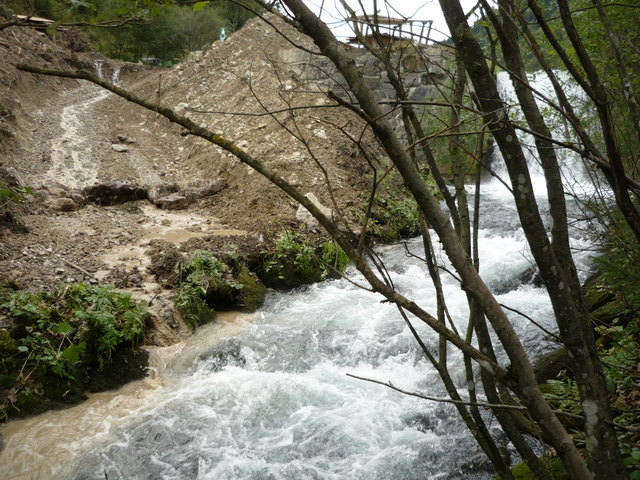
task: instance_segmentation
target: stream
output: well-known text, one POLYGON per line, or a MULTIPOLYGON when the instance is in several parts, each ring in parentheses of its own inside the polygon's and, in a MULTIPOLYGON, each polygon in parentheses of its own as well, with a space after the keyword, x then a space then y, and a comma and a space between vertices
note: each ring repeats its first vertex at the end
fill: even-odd
MULTIPOLYGON (((5 478, 62 479, 423 479, 492 479, 492 470, 450 405, 417 399, 346 375, 351 374, 383 381, 410 391, 443 398, 447 396, 435 372, 424 358, 395 308, 353 284, 365 282, 357 272, 349 271, 347 279, 327 281, 288 293, 271 292, 264 307, 252 317, 227 319, 198 331, 187 345, 155 350, 151 376, 146 380, 124 387, 121 391, 96 395, 87 403, 62 412, 52 412, 2 428, 8 442, 0 460, 5 478)), ((482 274, 501 302, 525 313, 549 330, 555 330, 553 314, 545 290, 527 282, 532 265, 515 213, 499 186, 482 193, 484 218, 480 233, 482 274)), ((433 289, 421 261, 408 255, 403 244, 378 248, 396 287, 432 312, 435 308, 433 289)), ((519 335, 533 357, 553 349, 552 341, 520 315, 510 314, 519 335)), ((450 311, 460 330, 465 328, 467 310, 464 294, 453 277, 443 276, 450 311)), ((453 350, 449 362, 453 376, 464 397, 466 384, 462 362, 453 350)), ((428 348, 437 348, 437 336, 416 324, 428 348)), ((577 254, 579 270, 588 269, 588 253, 577 254)), ((407 242, 408 250, 420 255, 420 240, 407 242)), ((587 247, 586 239, 575 238, 575 247, 587 247)), ((488 423, 500 439, 496 422, 488 423)))
MULTIPOLYGON (((1 427, 7 445, 0 455, 0 477, 7 479, 129 480, 134 479, 297 480, 301 479, 424 480, 448 479, 489 480, 495 476, 492 468, 450 404, 409 397, 385 387, 348 376, 353 375, 391 383, 402 389, 440 398, 448 398, 439 377, 423 355, 395 307, 357 286, 366 282, 356 270, 348 270, 346 279, 332 280, 285 293, 270 292, 264 306, 252 316, 223 315, 218 322, 200 329, 188 342, 153 351, 149 377, 112 392, 95 395, 86 403, 61 412, 52 412, 1 427)), ((482 186, 480 241, 481 274, 500 302, 526 314, 548 330, 556 331, 553 313, 545 290, 535 284, 533 262, 508 191, 496 180, 482 186)), ((435 295, 424 264, 414 255, 421 256, 421 239, 377 248, 397 289, 431 312, 435 311, 435 295)), ((515 329, 533 358, 555 349, 552 339, 521 315, 508 313, 515 329)), ((468 312, 465 294, 451 275, 442 274, 449 310, 458 329, 464 332, 468 312)), ((578 271, 586 277, 590 262, 589 244, 576 222, 573 243, 578 271)), ((452 349, 449 355, 450 370, 463 399, 466 395, 466 380, 461 357, 452 349)), ((413 319, 428 349, 437 350, 438 337, 413 319)), ((508 450, 508 443, 487 412, 488 427, 508 450)), ((571 217, 581 216, 576 204, 570 203, 571 217)), ((442 265, 449 264, 440 252, 442 265)))

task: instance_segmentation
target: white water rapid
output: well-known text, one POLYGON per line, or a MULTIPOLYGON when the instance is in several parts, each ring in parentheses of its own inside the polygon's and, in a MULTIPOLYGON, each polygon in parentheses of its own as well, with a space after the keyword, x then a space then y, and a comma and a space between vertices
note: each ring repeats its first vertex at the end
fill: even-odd
MULTIPOLYGON (((211 479, 219 480, 262 479, 492 479, 492 471, 451 406, 404 396, 384 387, 348 377, 348 373, 392 383, 398 387, 436 397, 447 397, 436 374, 423 357, 395 308, 344 280, 332 280, 290 293, 272 293, 253 321, 219 335, 209 337, 206 330, 197 334, 199 348, 186 346, 180 355, 171 356, 170 367, 145 383, 126 387, 119 395, 107 394, 107 402, 77 406, 75 413, 53 412, 32 420, 15 435, 7 434, 7 445, 0 464, 15 466, 4 479, 211 479), (39 463, 38 471, 28 470, 39 463)), ((525 313, 550 330, 554 330, 553 315, 544 289, 528 283, 531 265, 515 215, 504 196, 493 193, 482 197, 486 218, 481 231, 482 272, 502 303, 525 313)), ((423 264, 407 256, 402 246, 387 246, 379 249, 396 286, 433 312, 434 296, 423 264)), ((522 317, 510 314, 520 336, 534 357, 554 347, 548 338, 522 317)), ((446 299, 459 328, 464 329, 467 309, 464 295, 454 279, 445 275, 446 299)), ((465 379, 460 359, 452 352, 450 365, 461 394, 465 393, 465 379)), ((437 348, 437 337, 418 325, 428 347, 437 348)), ((416 239, 408 244, 419 255, 420 244, 416 239)), ((363 282, 357 272, 350 272, 351 281, 363 282)), ((581 254, 579 268, 585 269, 586 254, 581 254)))
MULTIPOLYGON (((29 421, 14 433, 5 430, 7 445, 0 459, 2 478, 98 480, 164 479, 259 480, 311 479, 332 480, 490 479, 495 475, 451 405, 406 396, 381 386, 346 376, 351 374, 387 382, 406 390, 446 399, 444 388, 394 307, 352 284, 365 282, 357 272, 350 271, 349 280, 332 280, 288 293, 271 293, 264 307, 252 318, 222 335, 208 336, 216 324, 196 334, 199 347, 185 346, 180 354, 172 353, 170 365, 151 380, 129 387, 101 404, 92 403, 64 412, 47 414, 29 421)), ((500 302, 524 313, 549 330, 556 330, 553 315, 545 290, 531 282, 535 273, 515 211, 505 189, 489 184, 482 195, 481 272, 500 302)), ((435 311, 434 292, 423 264, 398 245, 378 248, 396 287, 430 311, 435 311)), ((552 340, 521 315, 509 313, 516 330, 533 357, 553 349, 552 340)), ((449 310, 459 329, 464 331, 467 314, 465 295, 454 278, 445 274, 443 278, 449 310)), ((460 357, 452 350, 449 365, 462 396, 466 396, 466 381, 460 357)), ((589 244, 576 233, 578 270, 587 272, 590 255, 581 250, 589 244)), ((437 349, 437 336, 415 322, 428 348, 437 349)), ((407 242, 411 252, 422 254, 419 240, 407 242)), ((491 430, 501 439, 497 424, 487 416, 491 430)))

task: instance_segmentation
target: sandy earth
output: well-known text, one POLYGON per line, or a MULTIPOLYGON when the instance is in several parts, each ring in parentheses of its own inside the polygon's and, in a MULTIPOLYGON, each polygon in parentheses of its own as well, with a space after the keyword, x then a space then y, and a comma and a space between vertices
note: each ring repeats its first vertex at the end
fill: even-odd
MULTIPOLYGON (((110 283, 131 288, 138 297, 153 298, 160 290, 146 274, 148 244, 159 238, 179 245, 194 237, 229 235, 232 242, 255 247, 282 229, 295 226, 298 204, 228 153, 197 138, 180 135, 183 130, 157 115, 86 82, 39 76, 18 71, 14 65, 22 63, 65 69, 83 68, 99 72, 111 80, 117 70, 119 84, 138 95, 170 107, 231 140, 275 170, 304 193, 312 192, 326 205, 336 208, 354 222, 366 202, 371 176, 363 151, 376 163, 382 154, 363 127, 363 122, 346 108, 318 108, 332 103, 316 86, 301 83, 281 58, 281 52, 294 47, 270 27, 256 19, 224 42, 217 42, 170 70, 113 62, 89 50, 77 35, 59 36, 55 41, 28 28, 10 28, 0 32, 0 102, 12 112, 0 120, 0 148, 2 168, 16 175, 35 192, 23 206, 8 205, 0 229, 0 274, 30 289, 50 288, 61 282, 83 281, 110 283), (226 188, 181 210, 168 212, 144 200, 106 207, 85 202, 82 189, 95 183, 116 180, 147 186, 176 182, 180 185, 223 178, 227 183, 226 188), (360 149, 348 137, 363 138, 360 149), (288 106, 308 108, 284 111, 288 106), (279 111, 270 116, 264 110, 279 111)), ((288 36, 311 50, 314 44, 283 24, 288 36)))

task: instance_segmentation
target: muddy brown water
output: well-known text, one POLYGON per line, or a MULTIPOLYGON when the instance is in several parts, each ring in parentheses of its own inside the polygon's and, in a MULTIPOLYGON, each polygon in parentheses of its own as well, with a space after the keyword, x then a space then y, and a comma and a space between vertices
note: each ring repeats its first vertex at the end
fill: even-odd
POLYGON ((66 478, 71 467, 90 446, 109 438, 113 431, 125 428, 128 423, 135 421, 139 412, 162 397, 166 387, 170 386, 182 372, 189 368, 198 356, 225 339, 238 334, 246 323, 252 321, 253 315, 234 312, 223 312, 218 315, 218 322, 201 327, 197 333, 185 341, 168 347, 149 347, 150 355, 149 375, 145 379, 131 383, 117 390, 88 395, 89 399, 81 404, 65 410, 53 411, 28 419, 12 421, 0 428, 5 440, 5 448, 0 454, 0 477, 6 480, 46 480, 66 478))

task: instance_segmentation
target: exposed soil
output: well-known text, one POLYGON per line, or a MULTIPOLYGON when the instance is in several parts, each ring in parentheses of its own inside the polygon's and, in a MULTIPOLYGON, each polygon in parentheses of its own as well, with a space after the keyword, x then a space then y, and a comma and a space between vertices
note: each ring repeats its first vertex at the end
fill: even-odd
MULTIPOLYGON (((119 72, 119 82, 138 95, 173 108, 230 139, 275 170, 305 193, 313 192, 322 203, 342 212, 354 223, 366 200, 370 180, 362 152, 347 136, 361 137, 364 122, 345 108, 316 108, 333 102, 311 85, 303 85, 281 59, 280 52, 294 47, 268 25, 256 19, 224 42, 217 42, 170 70, 113 62, 86 50, 86 45, 73 33, 53 39, 32 29, 12 27, 0 32, 0 102, 8 112, 0 121, 0 149, 3 167, 35 192, 22 206, 11 206, 0 230, 0 272, 29 289, 49 288, 58 282, 81 281, 113 282, 120 276, 143 271, 149 261, 144 251, 155 238, 180 244, 191 238, 226 235, 237 244, 253 249, 282 228, 295 226, 296 203, 234 157, 198 138, 181 136, 181 128, 88 82, 39 76, 18 71, 14 65, 24 63, 63 69, 99 69, 106 79, 119 72), (179 211, 166 212, 144 200, 106 207, 87 203, 81 194, 84 187, 111 180, 126 181, 147 187, 221 179, 227 180, 226 188, 179 211), (331 183, 336 204, 332 204, 326 179, 331 183), (285 112, 286 107, 310 107, 285 112), (265 115, 265 109, 279 113, 265 115)), ((130 283, 141 297, 152 298, 161 287, 143 282, 130 283)), ((381 157, 379 148, 366 133, 361 146, 376 163, 381 157)), ((288 26, 279 24, 290 39, 313 50, 313 44, 288 26)))

